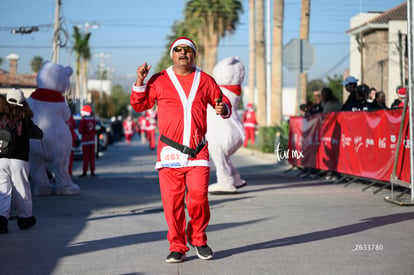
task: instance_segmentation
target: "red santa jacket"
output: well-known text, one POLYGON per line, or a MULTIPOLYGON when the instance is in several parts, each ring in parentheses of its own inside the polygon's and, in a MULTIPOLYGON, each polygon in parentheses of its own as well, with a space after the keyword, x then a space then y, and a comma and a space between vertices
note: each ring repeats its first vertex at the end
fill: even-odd
POLYGON ((243 115, 243 123, 244 127, 248 127, 255 128, 257 124, 255 112, 252 110, 246 110, 243 115))
MULTIPOLYGON (((158 126, 160 134, 180 144, 194 148, 200 143, 206 134, 207 126, 206 118, 207 108, 207 104, 215 106, 215 99, 220 97, 221 92, 219 87, 212 77, 203 72, 197 67, 194 73, 193 84, 191 90, 187 96, 171 67, 152 76, 146 85, 138 87, 133 85, 130 101, 131 105, 135 111, 140 112, 152 108, 156 100, 157 101, 158 111, 158 126)), ((185 166, 209 166, 209 160, 208 147, 207 145, 197 154, 196 158, 190 158, 188 162, 185 166)), ((156 168, 161 168, 160 157, 160 153, 167 145, 159 140, 157 151, 158 158, 156 168)), ((227 114, 224 118, 229 118, 231 115, 231 103, 224 95, 222 101, 227 104, 227 114)))
POLYGON ((135 122, 130 118, 128 119, 126 119, 123 123, 123 127, 125 134, 130 135, 132 135, 134 133, 135 129, 135 122))
POLYGON ((96 133, 95 130, 96 122, 94 117, 90 116, 84 116, 80 122, 78 131, 82 136, 81 141, 82 145, 96 144, 95 143, 95 137, 96 133))

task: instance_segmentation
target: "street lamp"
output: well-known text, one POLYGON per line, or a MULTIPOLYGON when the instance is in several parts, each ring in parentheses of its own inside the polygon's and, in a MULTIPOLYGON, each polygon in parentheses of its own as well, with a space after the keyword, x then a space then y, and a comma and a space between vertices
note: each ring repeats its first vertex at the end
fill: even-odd
MULTIPOLYGON (((82 84, 78 85, 81 86, 80 89, 79 93, 80 97, 80 111, 83 107, 84 103, 84 101, 87 101, 88 94, 87 81, 88 76, 87 75, 89 70, 90 69, 86 68, 86 72, 84 72, 83 82, 83 86, 82 84)), ((87 23, 75 25, 79 29, 84 29, 86 34, 88 34, 90 29, 98 29, 100 25, 95 22, 85 22, 87 23)), ((88 63, 87 66, 89 66, 88 63)))
POLYGON ((101 26, 98 23, 94 22, 87 22, 82 25, 78 25, 76 26, 80 29, 84 28, 85 29, 85 33, 89 33, 89 29, 97 29, 101 26))
POLYGON ((101 90, 102 93, 103 91, 103 84, 105 68, 106 67, 104 63, 104 58, 109 58, 111 57, 110 54, 107 54, 102 52, 98 54, 94 54, 94 57, 96 57, 100 58, 100 62, 98 68, 99 66, 99 75, 101 90))

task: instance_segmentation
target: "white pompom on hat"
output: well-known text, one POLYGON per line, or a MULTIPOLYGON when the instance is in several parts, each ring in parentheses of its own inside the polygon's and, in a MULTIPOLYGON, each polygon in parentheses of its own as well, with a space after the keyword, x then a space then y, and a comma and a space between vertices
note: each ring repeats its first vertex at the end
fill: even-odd
POLYGON ((193 50, 195 54, 196 52, 196 44, 190 39, 186 37, 180 37, 173 41, 173 42, 170 47, 170 57, 172 58, 173 51, 174 47, 178 46, 179 45, 185 45, 190 46, 193 50))
POLYGON ((7 93, 7 97, 6 98, 8 103, 11 104, 19 106, 23 106, 23 102, 25 102, 25 98, 22 90, 14 88, 15 89, 13 89, 7 93))
POLYGON ((240 85, 243 83, 245 75, 245 68, 239 57, 227 57, 216 64, 213 70, 213 75, 218 85, 240 85))

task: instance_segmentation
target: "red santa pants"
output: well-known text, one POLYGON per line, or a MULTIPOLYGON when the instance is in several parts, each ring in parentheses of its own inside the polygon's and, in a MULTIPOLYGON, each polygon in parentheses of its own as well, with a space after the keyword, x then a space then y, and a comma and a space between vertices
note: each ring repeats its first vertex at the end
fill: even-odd
POLYGON ((130 133, 126 134, 125 133, 125 138, 127 143, 131 143, 133 135, 132 133, 128 134, 130 133))
POLYGON ((83 171, 85 174, 88 170, 88 166, 90 167, 90 171, 93 172, 95 171, 95 144, 90 144, 86 145, 82 145, 83 161, 83 171))
POLYGON ((248 144, 249 138, 250 140, 250 144, 253 145, 255 144, 255 128, 253 127, 245 127, 245 131, 246 135, 245 140, 243 145, 245 148, 248 144))
POLYGON ((151 130, 147 130, 147 138, 149 142, 149 145, 150 149, 154 149, 155 147, 155 129, 151 130))
POLYGON ((184 253, 188 251, 187 240, 193 245, 200 246, 207 244, 207 237, 205 231, 210 219, 210 211, 208 199, 208 187, 210 167, 196 166, 195 167, 173 168, 161 168, 159 171, 159 177, 161 194, 166 221, 169 229, 167 237, 170 243, 170 251, 184 253), (187 228, 187 236, 186 233, 186 222, 184 204, 184 197, 190 219, 187 228))

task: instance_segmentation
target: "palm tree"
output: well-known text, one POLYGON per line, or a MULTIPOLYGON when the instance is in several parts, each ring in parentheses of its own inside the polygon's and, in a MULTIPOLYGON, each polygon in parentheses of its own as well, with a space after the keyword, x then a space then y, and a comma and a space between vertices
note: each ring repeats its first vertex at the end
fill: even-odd
POLYGON ((43 58, 40 56, 34 56, 32 60, 30 66, 31 64, 31 68, 33 72, 33 73, 37 73, 40 69, 42 64, 43 64, 43 58))
POLYGON ((203 65, 203 69, 208 73, 211 73, 217 60, 217 51, 220 37, 223 37, 227 34, 231 34, 235 31, 237 22, 239 24, 239 14, 243 11, 242 2, 238 0, 191 0, 187 2, 185 10, 185 22, 187 25, 191 24, 192 29, 196 29, 198 34, 198 61, 203 65), (200 58, 201 55, 204 58, 200 58))
POLYGON ((265 43, 264 20, 264 0, 256 0, 256 39, 255 43, 256 55, 256 80, 258 95, 258 100, 256 108, 257 110, 257 121, 260 126, 266 126, 266 84, 265 51, 265 43))
POLYGON ((279 125, 282 121, 282 100, 283 78, 283 28, 284 6, 284 0, 273 0, 273 37, 272 60, 272 93, 271 114, 271 118, 270 125, 279 125))
POLYGON ((86 42, 85 46, 81 54, 83 62, 82 79, 83 77, 83 91, 85 91, 87 100, 89 102, 91 101, 89 97, 88 96, 88 90, 87 86, 88 78, 88 73, 89 61, 91 57, 91 54, 90 49, 88 45, 88 42, 90 35, 89 35, 86 42))
POLYGON ((81 107, 83 106, 84 100, 84 96, 86 96, 87 88, 87 84, 86 86, 87 80, 87 68, 88 62, 87 62, 90 58, 90 54, 89 41, 91 33, 82 34, 77 26, 73 26, 74 32, 73 36, 75 40, 75 45, 74 43, 73 49, 76 54, 76 71, 75 86, 76 84, 75 99, 77 95, 80 97, 81 107), (81 88, 81 83, 83 87, 81 88))

